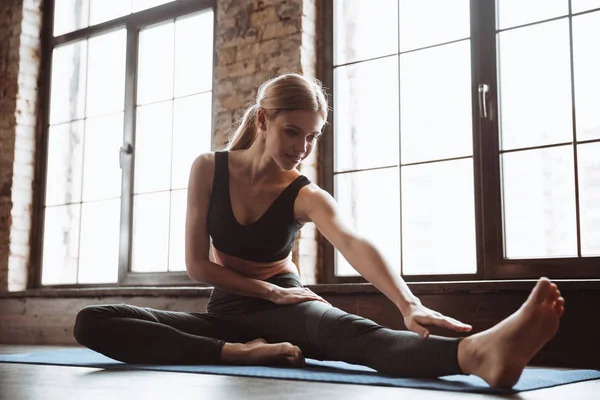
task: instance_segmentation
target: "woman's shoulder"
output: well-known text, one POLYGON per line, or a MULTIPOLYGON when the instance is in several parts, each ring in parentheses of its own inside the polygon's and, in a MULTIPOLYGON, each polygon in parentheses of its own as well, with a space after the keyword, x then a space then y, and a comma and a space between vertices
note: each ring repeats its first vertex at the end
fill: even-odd
POLYGON ((337 202, 328 192, 320 187, 316 184, 311 182, 300 189, 295 202, 294 209, 297 220, 301 223, 316 222, 312 217, 319 216, 326 216, 328 219, 336 213, 337 202))
MULTIPOLYGON (((328 197, 329 193, 324 190, 319 186, 315 183, 309 180, 308 179, 308 183, 301 188, 298 193, 298 198, 302 201, 309 203, 312 201, 318 201, 328 197)), ((300 177, 305 175, 299 175, 300 177)))
POLYGON ((202 182, 212 183, 213 178, 215 170, 215 153, 216 152, 212 151, 199 154, 192 163, 190 175, 190 179, 196 179, 202 182))

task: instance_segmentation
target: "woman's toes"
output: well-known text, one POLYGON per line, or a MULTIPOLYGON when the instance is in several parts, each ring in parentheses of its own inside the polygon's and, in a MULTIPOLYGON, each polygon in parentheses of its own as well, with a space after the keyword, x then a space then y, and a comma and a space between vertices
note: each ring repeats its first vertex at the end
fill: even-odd
POLYGON ((560 291, 557 289, 553 290, 552 291, 548 296, 546 302, 551 305, 560 297, 560 291))
POLYGON ((546 278, 540 278, 538 281, 531 294, 533 300, 537 303, 543 303, 548 297, 552 290, 552 283, 546 278))
POLYGON ((565 301, 563 297, 558 297, 555 302, 554 305, 554 309, 559 315, 560 317, 564 311, 564 307, 565 301))

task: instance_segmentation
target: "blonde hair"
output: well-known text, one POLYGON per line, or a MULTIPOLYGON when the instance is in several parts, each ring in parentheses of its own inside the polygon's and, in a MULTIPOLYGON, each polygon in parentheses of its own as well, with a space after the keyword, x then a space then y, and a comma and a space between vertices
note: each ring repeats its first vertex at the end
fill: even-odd
POLYGON ((256 123, 258 110, 262 108, 267 118, 274 119, 281 111, 305 110, 319 112, 326 122, 328 113, 328 103, 321 82, 313 78, 308 78, 299 74, 291 73, 278 76, 265 82, 259 87, 255 104, 246 109, 236 130, 230 137, 228 142, 225 146, 225 150, 236 150, 249 148, 257 137, 257 127, 256 123))

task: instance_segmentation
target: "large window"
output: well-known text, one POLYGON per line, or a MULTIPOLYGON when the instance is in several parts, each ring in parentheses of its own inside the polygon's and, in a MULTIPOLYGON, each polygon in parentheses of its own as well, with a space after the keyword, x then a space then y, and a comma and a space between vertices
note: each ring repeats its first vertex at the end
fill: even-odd
MULTIPOLYGON (((325 163, 323 186, 332 193, 357 231, 373 241, 393 267, 409 281, 526 278, 545 276, 553 278, 600 277, 600 101, 600 1, 556 0, 545 2, 505 0, 380 0, 336 0, 323 3, 324 60, 321 71, 324 84, 333 90, 331 125, 322 146, 325 163)), ((325 277, 328 282, 362 281, 340 253, 325 242, 325 277)))
POLYGON ((200 153, 210 151, 212 142, 212 101, 214 6, 211 1, 167 0, 54 0, 45 6, 52 33, 46 43, 50 49, 45 63, 48 109, 43 112, 45 123, 45 191, 40 197, 39 238, 41 273, 38 280, 41 285, 118 285, 191 283, 185 272, 183 237, 188 177, 192 161, 200 153))

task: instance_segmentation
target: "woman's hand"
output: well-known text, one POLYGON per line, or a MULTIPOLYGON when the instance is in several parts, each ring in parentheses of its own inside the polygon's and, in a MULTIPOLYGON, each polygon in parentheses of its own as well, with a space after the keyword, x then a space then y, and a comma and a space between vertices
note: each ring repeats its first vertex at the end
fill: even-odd
POLYGON ((307 288, 301 287, 284 288, 277 285, 269 299, 273 303, 281 305, 291 304, 295 304, 307 301, 320 301, 329 304, 328 302, 307 288))
POLYGON ((424 339, 429 336, 429 330, 425 328, 428 326, 437 326, 460 332, 468 332, 473 328, 469 325, 461 322, 449 317, 443 315, 424 306, 418 300, 415 304, 411 304, 407 310, 403 313, 405 326, 410 330, 418 334, 424 339))

